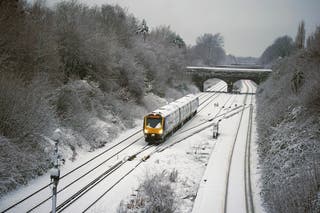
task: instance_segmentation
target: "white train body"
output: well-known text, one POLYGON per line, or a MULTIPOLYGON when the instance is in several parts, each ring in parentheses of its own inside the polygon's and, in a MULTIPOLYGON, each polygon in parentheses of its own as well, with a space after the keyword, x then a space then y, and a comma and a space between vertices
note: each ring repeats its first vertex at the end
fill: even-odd
POLYGON ((144 126, 143 124, 145 138, 147 142, 158 141, 163 141, 169 134, 173 132, 184 124, 189 119, 196 114, 199 104, 199 99, 197 96, 190 94, 179 99, 152 112, 144 117, 144 126))

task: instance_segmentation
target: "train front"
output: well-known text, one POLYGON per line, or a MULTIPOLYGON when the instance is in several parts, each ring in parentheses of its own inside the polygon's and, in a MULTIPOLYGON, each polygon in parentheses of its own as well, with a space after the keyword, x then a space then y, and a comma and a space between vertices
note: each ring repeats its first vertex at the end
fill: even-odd
POLYGON ((159 114, 150 114, 144 117, 144 123, 143 128, 145 140, 147 142, 158 142, 163 141, 164 135, 164 121, 163 117, 159 114))

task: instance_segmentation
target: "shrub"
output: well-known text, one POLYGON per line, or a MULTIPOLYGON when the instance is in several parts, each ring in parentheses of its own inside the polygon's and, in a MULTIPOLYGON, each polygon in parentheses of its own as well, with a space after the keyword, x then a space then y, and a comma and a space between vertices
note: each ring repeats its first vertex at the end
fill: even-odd
POLYGON ((44 173, 49 167, 49 156, 48 152, 50 149, 45 137, 50 136, 52 131, 56 125, 56 120, 53 111, 49 105, 47 100, 45 91, 49 91, 45 77, 38 77, 31 82, 27 83, 21 79, 11 74, 2 73, 0 77, 0 163, 0 195, 13 189, 18 185, 26 183, 30 179, 44 173))
POLYGON ((319 97, 320 84, 319 60, 311 50, 301 50, 293 55, 278 61, 273 67, 273 72, 269 79, 260 86, 260 91, 257 96, 257 105, 258 103, 257 115, 259 139, 258 142, 259 146, 258 149, 262 171, 262 191, 265 205, 270 212, 317 212, 319 209, 319 199, 318 195, 320 190, 319 167, 320 157, 314 160, 308 156, 319 156, 320 151, 319 138, 319 117, 320 95, 319 97))
POLYGON ((8 139, 0 136, 0 162, 1 160, 0 169, 0 197, 6 193, 14 189, 19 185, 26 184, 30 179, 44 174, 50 165, 50 158, 49 151, 51 154, 50 146, 44 138, 30 135, 31 136, 27 136, 20 140, 8 139))
POLYGON ((151 175, 147 173, 145 178, 139 187, 138 193, 135 199, 131 199, 126 205, 122 200, 118 209, 118 213, 132 212, 136 212, 139 210, 143 212, 162 213, 170 213, 175 212, 176 206, 175 193, 171 186, 171 183, 176 181, 178 173, 177 170, 173 170, 173 171, 169 173, 165 170, 160 173, 151 175))
POLYGON ((40 76, 34 79, 31 83, 27 83, 18 77, 11 74, 2 73, 0 77, 0 134, 8 138, 16 138, 23 137, 27 135, 38 134, 46 135, 51 134, 51 132, 55 126, 55 117, 53 111, 49 106, 48 101, 46 97, 48 89, 48 85, 45 78, 40 76))

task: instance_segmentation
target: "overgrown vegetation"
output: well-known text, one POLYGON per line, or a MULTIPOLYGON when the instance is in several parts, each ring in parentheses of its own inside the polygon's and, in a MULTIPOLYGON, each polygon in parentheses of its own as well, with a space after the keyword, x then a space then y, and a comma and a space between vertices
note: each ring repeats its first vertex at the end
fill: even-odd
POLYGON ((143 181, 140 185, 136 195, 134 199, 130 199, 126 204, 123 200, 120 205, 118 209, 118 213, 140 212, 167 213, 174 213, 177 207, 177 203, 174 191, 171 184, 177 181, 178 175, 178 171, 174 169, 170 172, 164 170, 160 173, 152 174, 147 173, 143 181))
POLYGON ((267 48, 263 53, 258 62, 264 65, 268 65, 273 62, 277 59, 280 59, 285 57, 288 56, 293 53, 294 49, 294 44, 292 38, 288 36, 282 36, 284 37, 277 38, 272 45, 267 48))
POLYGON ((189 59, 192 63, 193 65, 202 66, 213 66, 218 65, 221 63, 225 62, 226 56, 223 46, 224 46, 224 40, 220 33, 214 34, 211 34, 207 33, 203 35, 198 37, 196 41, 196 45, 190 49, 189 55, 189 59))
MULTIPOLYGON (((134 119, 139 118, 148 110, 150 105, 145 98, 147 94, 154 94, 163 97, 178 98, 192 89, 187 79, 181 79, 182 73, 193 52, 193 48, 188 48, 181 37, 169 28, 163 26, 150 30, 146 21, 139 20, 118 5, 103 5, 99 7, 89 7, 74 0, 60 2, 52 8, 48 8, 42 0, 29 4, 23 0, 1 0, 0 5, 0 139, 1 150, 0 159, 1 163, 0 172, 0 195, 11 190, 18 184, 24 183, 32 177, 45 171, 49 165, 52 144, 50 138, 52 133, 58 126, 61 130, 63 138, 61 142, 62 150, 73 160, 77 154, 77 148, 89 150, 102 146, 123 130, 134 125, 134 119), (22 155, 26 160, 20 161, 22 155)), ((204 61, 204 58, 198 57, 196 61, 204 61)), ((211 50, 211 57, 216 57, 211 50)), ((220 59, 213 59, 217 64, 220 59)), ((223 42, 220 35, 218 41, 223 42)), ((220 44, 220 52, 224 50, 220 44)))
POLYGON ((320 188, 320 95, 320 57, 319 52, 320 32, 318 27, 315 33, 308 38, 307 48, 304 47, 304 23, 299 26, 295 45, 295 50, 288 56, 276 62, 273 67, 273 74, 259 89, 257 98, 258 104, 258 114, 259 150, 260 161, 262 168, 262 190, 265 206, 271 212, 320 212, 320 202, 319 198, 320 188))
MULTIPOLYGON (((302 20, 298 27, 298 31, 294 42, 290 36, 283 36, 276 39, 272 45, 271 45, 264 51, 259 60, 259 63, 267 67, 270 67, 276 63, 276 61, 289 56, 299 50, 304 49, 305 45, 306 36, 305 33, 305 24, 302 20)), ((313 37, 318 33, 315 33, 312 37, 312 35, 308 38, 307 43, 309 48, 313 48, 310 46, 316 46, 315 42, 313 37), (308 44, 313 42, 313 45, 308 44)))

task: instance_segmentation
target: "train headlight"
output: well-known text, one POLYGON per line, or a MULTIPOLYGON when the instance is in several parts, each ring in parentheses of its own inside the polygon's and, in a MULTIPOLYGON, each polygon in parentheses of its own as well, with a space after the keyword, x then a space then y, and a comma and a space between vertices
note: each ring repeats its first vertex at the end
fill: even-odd
POLYGON ((163 129, 160 129, 159 132, 159 134, 162 134, 163 133, 163 129))
POLYGON ((147 134, 149 131, 146 129, 144 129, 144 133, 147 134))

